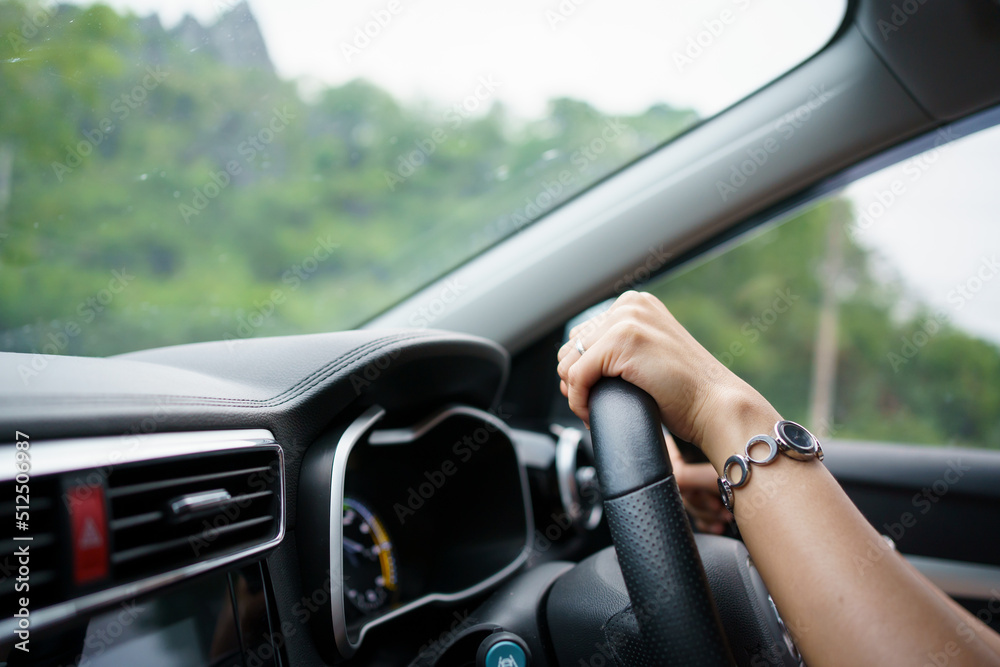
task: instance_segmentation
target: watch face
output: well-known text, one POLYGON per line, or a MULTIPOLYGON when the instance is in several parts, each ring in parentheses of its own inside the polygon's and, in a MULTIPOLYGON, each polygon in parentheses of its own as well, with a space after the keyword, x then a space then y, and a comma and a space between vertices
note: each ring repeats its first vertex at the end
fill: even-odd
POLYGON ((776 432, 780 440, 799 453, 808 454, 813 454, 816 452, 818 443, 815 437, 806 429, 797 423, 789 421, 780 421, 776 427, 776 432))

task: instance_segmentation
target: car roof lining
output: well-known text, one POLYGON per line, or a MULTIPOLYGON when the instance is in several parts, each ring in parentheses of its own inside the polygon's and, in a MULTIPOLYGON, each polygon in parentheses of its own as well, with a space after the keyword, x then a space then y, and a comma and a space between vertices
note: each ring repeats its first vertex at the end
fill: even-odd
POLYGON ((894 73, 922 108, 937 120, 954 120, 1000 103, 1000 3, 995 0, 952 0, 943 4, 926 0, 869 0, 858 4, 855 10, 855 23, 872 48, 894 73))

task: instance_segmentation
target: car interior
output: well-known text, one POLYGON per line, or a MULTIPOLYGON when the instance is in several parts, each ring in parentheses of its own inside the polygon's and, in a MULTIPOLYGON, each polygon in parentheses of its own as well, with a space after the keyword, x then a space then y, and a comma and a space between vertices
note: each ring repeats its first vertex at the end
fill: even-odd
MULTIPOLYGON (((720 535, 693 531, 680 500, 648 509, 658 542, 613 493, 671 475, 657 411, 627 387, 609 381, 592 400, 602 424, 591 432, 570 412, 559 390, 555 356, 570 329, 628 289, 648 290, 707 263, 860 180, 954 143, 986 136, 1000 121, 1000 4, 994 0, 851 0, 840 28, 817 53, 767 85, 610 174, 353 329, 340 331, 202 341, 100 357, 0 352, 0 422, 4 519, 11 527, 0 555, 4 616, 0 621, 0 665, 284 666, 401 665, 575 666, 669 664, 801 665, 794 620, 781 618, 734 525, 720 535), (30 510, 30 529, 15 528, 15 516, 30 510)), ((996 630, 1000 626, 1000 414, 992 412, 990 438, 973 448, 960 438, 950 447, 886 444, 822 428, 826 465, 873 525, 926 576, 996 630)), ((911 364, 924 353, 893 340, 888 363, 911 364)), ((989 257, 997 223, 987 235, 963 241, 989 257)), ((916 260, 931 268, 955 261, 946 251, 916 260)), ((995 188, 998 155, 992 152, 984 182, 995 188)), ((982 360, 984 381, 997 389, 996 367, 982 360)), ((719 353, 744 354, 722 334, 719 353)), ((685 460, 699 461, 697 449, 680 442, 685 460)), ((934 233, 947 236, 953 222, 942 218, 934 233)), ((872 545, 867 558, 881 558, 883 545, 872 545)))

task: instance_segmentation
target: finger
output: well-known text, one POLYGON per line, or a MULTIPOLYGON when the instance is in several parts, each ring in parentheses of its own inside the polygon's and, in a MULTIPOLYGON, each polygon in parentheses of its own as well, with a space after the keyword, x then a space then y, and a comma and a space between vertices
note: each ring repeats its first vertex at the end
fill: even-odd
POLYGON ((682 455, 675 441, 672 436, 668 431, 664 430, 664 437, 670 460, 672 464, 675 468, 685 463, 682 455))
POLYGON ((606 315, 606 313, 600 313, 576 325, 570 329, 568 336, 570 340, 587 334, 595 330, 599 327, 601 322, 606 315))
POLYGON ((578 330, 578 327, 571 331, 568 340, 563 344, 556 357, 561 360, 567 356, 572 356, 575 351, 578 355, 577 340, 583 345, 584 349, 588 349, 593 342, 600 336, 601 331, 599 327, 595 326, 582 330, 578 330))
POLYGON ((569 336, 571 339, 582 335, 586 336, 594 331, 607 328, 607 322, 618 308, 624 303, 629 303, 638 292, 631 290, 620 295, 606 310, 595 315, 589 319, 573 327, 570 331, 569 336))
POLYGON ((573 363, 578 360, 579 354, 578 350, 571 350, 563 354, 561 349, 556 371, 562 382, 567 382, 569 370, 573 363))
POLYGON ((561 363, 565 361, 571 364, 578 356, 582 356, 577 345, 578 340, 584 347, 585 351, 590 341, 580 334, 576 336, 571 336, 560 348, 557 353, 557 360, 561 363))
POLYGON ((560 378, 567 384, 568 390, 567 398, 571 409, 589 427, 589 413, 588 402, 590 388, 602 377, 619 375, 609 371, 619 352, 615 348, 618 341, 612 341, 617 337, 609 334, 621 318, 613 315, 618 309, 635 303, 637 292, 629 291, 618 298, 609 309, 571 330, 570 338, 560 351, 565 350, 556 369, 560 378), (584 346, 586 353, 578 356, 571 353, 570 349, 575 349, 577 339, 584 346))
POLYGON ((574 338, 570 337, 559 349, 557 352, 557 360, 561 362, 562 360, 572 352, 576 351, 575 348, 574 338))
POLYGON ((609 321, 621 304, 622 298, 621 296, 605 310, 596 314, 587 320, 575 326, 570 330, 569 335, 571 339, 577 337, 592 338, 595 332, 600 332, 607 329, 609 325, 609 321))
POLYGON ((573 329, 569 339, 562 346, 557 354, 558 359, 557 372, 562 380, 567 380, 569 368, 583 356, 577 348, 577 340, 582 345, 585 351, 589 351, 602 337, 610 326, 614 325, 614 320, 607 317, 608 311, 573 329), (592 325, 589 329, 584 330, 580 327, 592 325))
POLYGON ((663 429, 665 441, 669 457, 675 478, 683 496, 694 490, 700 490, 700 487, 692 487, 689 482, 688 475, 691 465, 686 462, 671 434, 665 429, 663 429))
POLYGON ((599 328, 608 315, 609 311, 605 311, 597 314, 585 321, 572 327, 569 333, 570 338, 574 338, 583 335, 585 335, 599 328))
POLYGON ((609 337, 603 337, 595 342, 589 350, 567 369, 565 379, 569 390, 567 398, 571 410, 589 426, 589 408, 588 404, 590 388, 603 376, 612 374, 606 372, 614 353, 613 343, 609 341, 609 337))
POLYGON ((578 337, 570 340, 560 350, 559 362, 557 365, 557 373, 562 380, 567 380, 570 367, 575 363, 581 359, 583 355, 577 347, 578 339, 586 352, 588 343, 578 337))

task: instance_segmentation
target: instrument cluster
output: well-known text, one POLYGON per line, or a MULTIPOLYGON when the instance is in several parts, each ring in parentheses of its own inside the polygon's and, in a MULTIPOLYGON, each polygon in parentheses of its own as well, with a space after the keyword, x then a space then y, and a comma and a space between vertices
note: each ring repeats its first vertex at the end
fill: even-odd
POLYGON ((526 474, 506 425, 488 413, 461 405, 442 409, 409 427, 378 428, 388 417, 380 408, 369 409, 348 425, 313 445, 304 464, 302 498, 318 498, 331 509, 325 518, 311 499, 308 513, 299 511, 308 525, 305 531, 300 530, 306 585, 322 585, 324 574, 331 591, 330 615, 318 615, 315 630, 328 640, 331 622, 338 655, 346 659, 358 649, 368 630, 431 602, 453 602, 480 593, 513 573, 527 559, 534 530, 526 474), (315 553, 328 553, 329 569, 318 568, 315 553), (321 486, 326 468, 325 497, 321 486))

